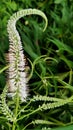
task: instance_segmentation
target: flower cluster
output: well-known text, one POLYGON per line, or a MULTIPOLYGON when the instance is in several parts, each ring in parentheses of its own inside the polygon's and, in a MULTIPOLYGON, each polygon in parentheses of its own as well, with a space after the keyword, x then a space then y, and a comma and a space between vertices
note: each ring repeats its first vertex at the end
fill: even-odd
POLYGON ((27 87, 27 82, 25 68, 25 58, 23 52, 21 41, 18 31, 16 29, 16 25, 17 19, 18 21, 21 17, 32 14, 36 14, 42 16, 45 20, 46 22, 44 30, 45 30, 45 29, 47 25, 47 19, 45 15, 42 11, 35 9, 27 9, 19 11, 11 16, 9 22, 8 20, 7 31, 8 31, 10 44, 9 49, 8 60, 10 65, 8 69, 8 76, 7 80, 8 78, 7 84, 8 82, 9 93, 7 93, 11 96, 17 95, 16 94, 18 91, 19 95, 19 96, 22 101, 24 101, 26 98, 28 94, 27 87))

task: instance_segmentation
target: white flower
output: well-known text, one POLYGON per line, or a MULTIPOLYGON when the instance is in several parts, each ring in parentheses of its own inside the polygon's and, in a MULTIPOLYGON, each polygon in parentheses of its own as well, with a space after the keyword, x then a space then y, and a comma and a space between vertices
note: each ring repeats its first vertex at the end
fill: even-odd
POLYGON ((11 16, 9 22, 8 20, 7 31, 8 31, 10 44, 9 49, 8 60, 10 65, 8 71, 8 79, 9 91, 9 95, 11 96, 15 96, 16 94, 16 92, 18 92, 21 100, 23 101, 27 99, 26 98, 28 95, 27 82, 25 68, 25 63, 26 61, 23 53, 21 41, 19 34, 16 29, 16 25, 17 19, 18 21, 21 17, 32 14, 36 14, 42 16, 45 20, 46 22, 44 30, 45 30, 45 29, 47 25, 47 19, 45 15, 42 11, 35 9, 24 9, 26 10, 22 10, 16 13, 11 16))

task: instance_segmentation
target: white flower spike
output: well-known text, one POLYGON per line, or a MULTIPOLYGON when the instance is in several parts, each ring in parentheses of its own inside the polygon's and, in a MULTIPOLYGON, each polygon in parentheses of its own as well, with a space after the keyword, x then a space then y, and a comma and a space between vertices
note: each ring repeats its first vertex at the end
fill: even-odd
POLYGON ((7 30, 9 35, 9 39, 10 43, 9 48, 8 61, 10 65, 8 69, 8 82, 7 80, 8 85, 8 89, 10 96, 12 96, 16 95, 17 91, 19 95, 19 96, 21 100, 21 101, 25 101, 27 96, 28 96, 27 82, 25 68, 25 58, 23 52, 21 41, 19 34, 16 29, 16 24, 17 20, 18 20, 22 17, 28 15, 34 14, 42 16, 45 20, 46 23, 43 32, 46 29, 47 25, 47 18, 43 12, 39 10, 35 9, 25 9, 20 11, 19 11, 11 16, 9 22, 8 20, 7 30))

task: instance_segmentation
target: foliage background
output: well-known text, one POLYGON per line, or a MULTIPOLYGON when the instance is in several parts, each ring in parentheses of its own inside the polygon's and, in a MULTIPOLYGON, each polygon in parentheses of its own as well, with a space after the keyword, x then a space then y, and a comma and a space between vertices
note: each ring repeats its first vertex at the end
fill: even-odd
MULTIPOLYGON (((23 44, 24 52, 27 58, 27 63, 29 67, 29 73, 31 70, 31 65, 29 61, 30 60, 33 66, 34 61, 35 62, 35 66, 33 71, 32 76, 29 82, 29 87, 30 93, 29 97, 32 98, 34 94, 35 95, 43 95, 66 99, 73 95, 73 0, 22 0, 4 0, 0 1, 0 71, 6 65, 5 54, 6 53, 8 52, 9 44, 7 30, 7 24, 8 20, 13 13, 19 10, 29 8, 34 8, 39 9, 45 13, 48 19, 48 26, 45 32, 43 33, 41 28, 43 28, 44 24, 41 18, 37 16, 30 16, 20 19, 17 24, 17 28, 20 34, 23 44)), ((59 126, 63 128, 61 129, 64 130, 68 128, 69 127, 64 127, 70 125, 69 130, 71 130, 71 124, 73 124, 73 103, 71 103, 59 108, 43 111, 44 112, 39 111, 28 117, 20 122, 19 121, 20 127, 22 130, 23 126, 27 126, 27 129, 33 128, 31 129, 35 130, 39 129, 40 130, 43 128, 45 129, 57 127, 57 130, 60 130, 59 126), (48 123, 46 124, 40 124, 34 125, 29 123, 35 119, 40 119, 48 121, 48 123), (49 122, 49 121, 53 123, 49 123, 49 122)), ((6 76, 4 71, 0 75, 0 92, 1 94, 6 83, 6 76)), ((34 111, 38 105, 40 103, 36 102, 38 103, 31 104, 29 107, 30 110, 28 111, 29 113, 31 109, 34 111)), ((1 129, 8 129, 7 123, 6 123, 1 120, 0 125, 1 129)))

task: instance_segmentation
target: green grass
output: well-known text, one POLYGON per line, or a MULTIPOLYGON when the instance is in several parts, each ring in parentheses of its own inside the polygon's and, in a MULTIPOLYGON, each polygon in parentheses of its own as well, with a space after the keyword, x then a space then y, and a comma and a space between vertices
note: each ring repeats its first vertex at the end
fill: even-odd
POLYGON ((61 105, 61 106, 44 110, 45 109, 41 110, 40 107, 44 104, 50 103, 54 103, 56 101, 42 101, 38 100, 33 102, 33 96, 42 95, 42 96, 51 97, 59 99, 67 100, 67 101, 72 97, 73 93, 73 16, 73 1, 71 0, 36 0, 38 1, 30 0, 17 0, 19 1, 10 0, 4 1, 6 0, 1 0, 3 1, 0 1, 0 51, 0 93, 2 93, 4 86, 5 88, 6 80, 6 76, 5 71, 8 67, 6 64, 5 53, 8 53, 9 44, 7 30, 7 24, 8 20, 13 13, 19 10, 27 8, 34 8, 39 9, 45 13, 48 19, 48 26, 45 32, 42 31, 44 24, 43 20, 38 16, 29 16, 22 18, 19 22, 18 20, 17 27, 18 31, 20 34, 23 45, 24 52, 26 56, 27 60, 28 67, 27 68, 29 81, 28 85, 29 89, 29 96, 27 102, 18 104, 18 114, 16 115, 14 114, 16 109, 16 102, 7 98, 2 103, 6 103, 6 104, 14 115, 12 118, 15 119, 15 117, 17 118, 16 122, 12 122, 7 120, 8 118, 4 115, 2 114, 5 112, 0 109, 0 126, 1 130, 26 130, 30 129, 37 130, 72 130, 73 126, 73 97, 67 104, 61 105), (35 123, 36 120, 39 120, 39 122, 35 123))

